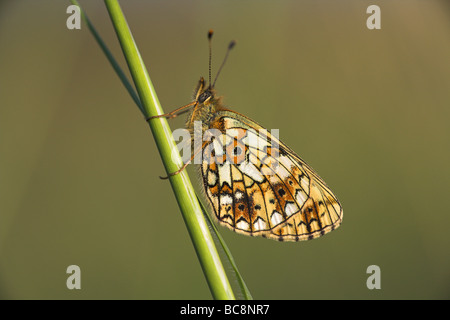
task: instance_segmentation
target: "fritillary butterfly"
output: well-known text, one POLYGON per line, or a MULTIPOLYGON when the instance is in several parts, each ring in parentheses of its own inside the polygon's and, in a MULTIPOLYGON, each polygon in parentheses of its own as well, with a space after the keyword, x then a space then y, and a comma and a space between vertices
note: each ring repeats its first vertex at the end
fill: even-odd
MULTIPOLYGON (((209 130, 216 129, 219 135, 211 136, 203 142, 199 150, 194 150, 194 154, 202 153, 200 169, 205 193, 219 223, 238 233, 253 236, 259 236, 281 241, 297 241, 317 238, 337 228, 342 222, 343 210, 337 198, 316 172, 299 157, 296 153, 257 123, 245 116, 224 107, 214 88, 215 80, 211 85, 211 44, 212 30, 208 34, 210 46, 210 71, 209 86, 202 77, 196 89, 193 102, 170 113, 150 118, 164 117, 172 118, 190 108, 190 112, 185 125, 194 138, 194 123, 199 120, 202 124, 200 128, 202 136, 209 130)), ((231 41, 224 62, 235 43, 231 41)), ((185 168, 189 162, 179 170, 176 174, 185 168)), ((218 75, 224 63, 221 64, 218 75)))

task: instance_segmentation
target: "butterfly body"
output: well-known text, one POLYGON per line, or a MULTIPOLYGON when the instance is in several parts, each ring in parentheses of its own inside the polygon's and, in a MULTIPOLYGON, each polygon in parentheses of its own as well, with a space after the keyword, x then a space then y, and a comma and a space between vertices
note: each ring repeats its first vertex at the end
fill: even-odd
POLYGON ((260 236, 281 241, 294 241, 315 239, 337 228, 342 220, 343 212, 340 203, 325 183, 310 166, 305 163, 296 153, 261 126, 246 116, 225 108, 211 85, 206 87, 203 77, 199 82, 194 97, 193 107, 187 117, 186 126, 189 130, 193 141, 196 136, 203 136, 200 149, 193 149, 194 153, 202 155, 200 169, 205 193, 217 219, 220 223, 236 232, 252 236, 260 236))

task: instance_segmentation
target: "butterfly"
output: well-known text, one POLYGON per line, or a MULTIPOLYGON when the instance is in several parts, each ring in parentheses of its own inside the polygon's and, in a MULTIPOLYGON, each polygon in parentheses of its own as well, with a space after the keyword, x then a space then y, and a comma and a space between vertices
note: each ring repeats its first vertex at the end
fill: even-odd
POLYGON ((225 108, 215 89, 215 82, 235 42, 230 43, 224 60, 211 85, 211 39, 213 33, 211 29, 208 34, 210 55, 209 62, 209 86, 202 77, 195 91, 193 102, 167 114, 151 117, 146 120, 160 117, 173 118, 189 110, 186 126, 193 138, 196 133, 204 137, 199 148, 193 150, 193 156, 181 169, 171 175, 181 172, 197 155, 201 154, 200 172, 206 196, 219 223, 238 233, 253 236, 258 236, 281 241, 299 241, 317 238, 337 228, 342 222, 343 210, 337 198, 317 173, 275 135, 268 131, 251 119, 239 113, 225 108))

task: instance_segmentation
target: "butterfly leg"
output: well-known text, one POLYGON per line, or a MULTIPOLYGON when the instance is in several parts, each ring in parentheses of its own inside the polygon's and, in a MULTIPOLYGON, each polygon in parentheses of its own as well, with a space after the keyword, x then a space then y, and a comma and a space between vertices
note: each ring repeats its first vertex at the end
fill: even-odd
POLYGON ((169 179, 169 177, 174 176, 182 172, 187 166, 191 161, 191 160, 189 161, 183 165, 180 169, 174 172, 169 174, 168 176, 162 177, 160 176, 159 178, 163 180, 169 179))
POLYGON ((197 154, 202 151, 204 147, 208 142, 208 141, 204 142, 203 141, 202 147, 197 150, 194 153, 188 162, 187 162, 178 170, 172 173, 169 173, 169 175, 164 177, 159 177, 160 179, 165 180, 172 176, 176 175, 180 173, 186 168, 188 164, 190 164, 197 154))
POLYGON ((191 103, 190 103, 175 110, 171 112, 165 114, 154 116, 152 116, 146 119, 147 123, 148 122, 153 119, 164 117, 168 119, 171 119, 177 117, 178 115, 188 111, 183 109, 189 108, 196 105, 198 103, 195 101, 191 103))

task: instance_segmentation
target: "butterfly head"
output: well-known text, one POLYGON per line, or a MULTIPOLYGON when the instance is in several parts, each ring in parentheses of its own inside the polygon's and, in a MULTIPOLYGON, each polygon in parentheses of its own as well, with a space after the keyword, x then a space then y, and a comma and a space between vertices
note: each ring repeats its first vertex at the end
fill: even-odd
POLYGON ((211 85, 207 86, 206 86, 204 78, 202 77, 199 81, 197 87, 194 99, 198 104, 202 104, 206 105, 211 103, 211 102, 215 100, 215 97, 216 93, 214 89, 211 85))
POLYGON ((199 80, 194 96, 193 107, 189 116, 186 124, 188 128, 192 127, 195 121, 202 121, 206 125, 209 120, 216 111, 216 110, 221 108, 221 97, 216 98, 216 93, 213 87, 206 85, 203 77, 199 80))
POLYGON ((212 90, 208 88, 208 89, 201 93, 198 99, 199 102, 201 103, 205 103, 205 102, 210 100, 213 95, 213 94, 212 90))

